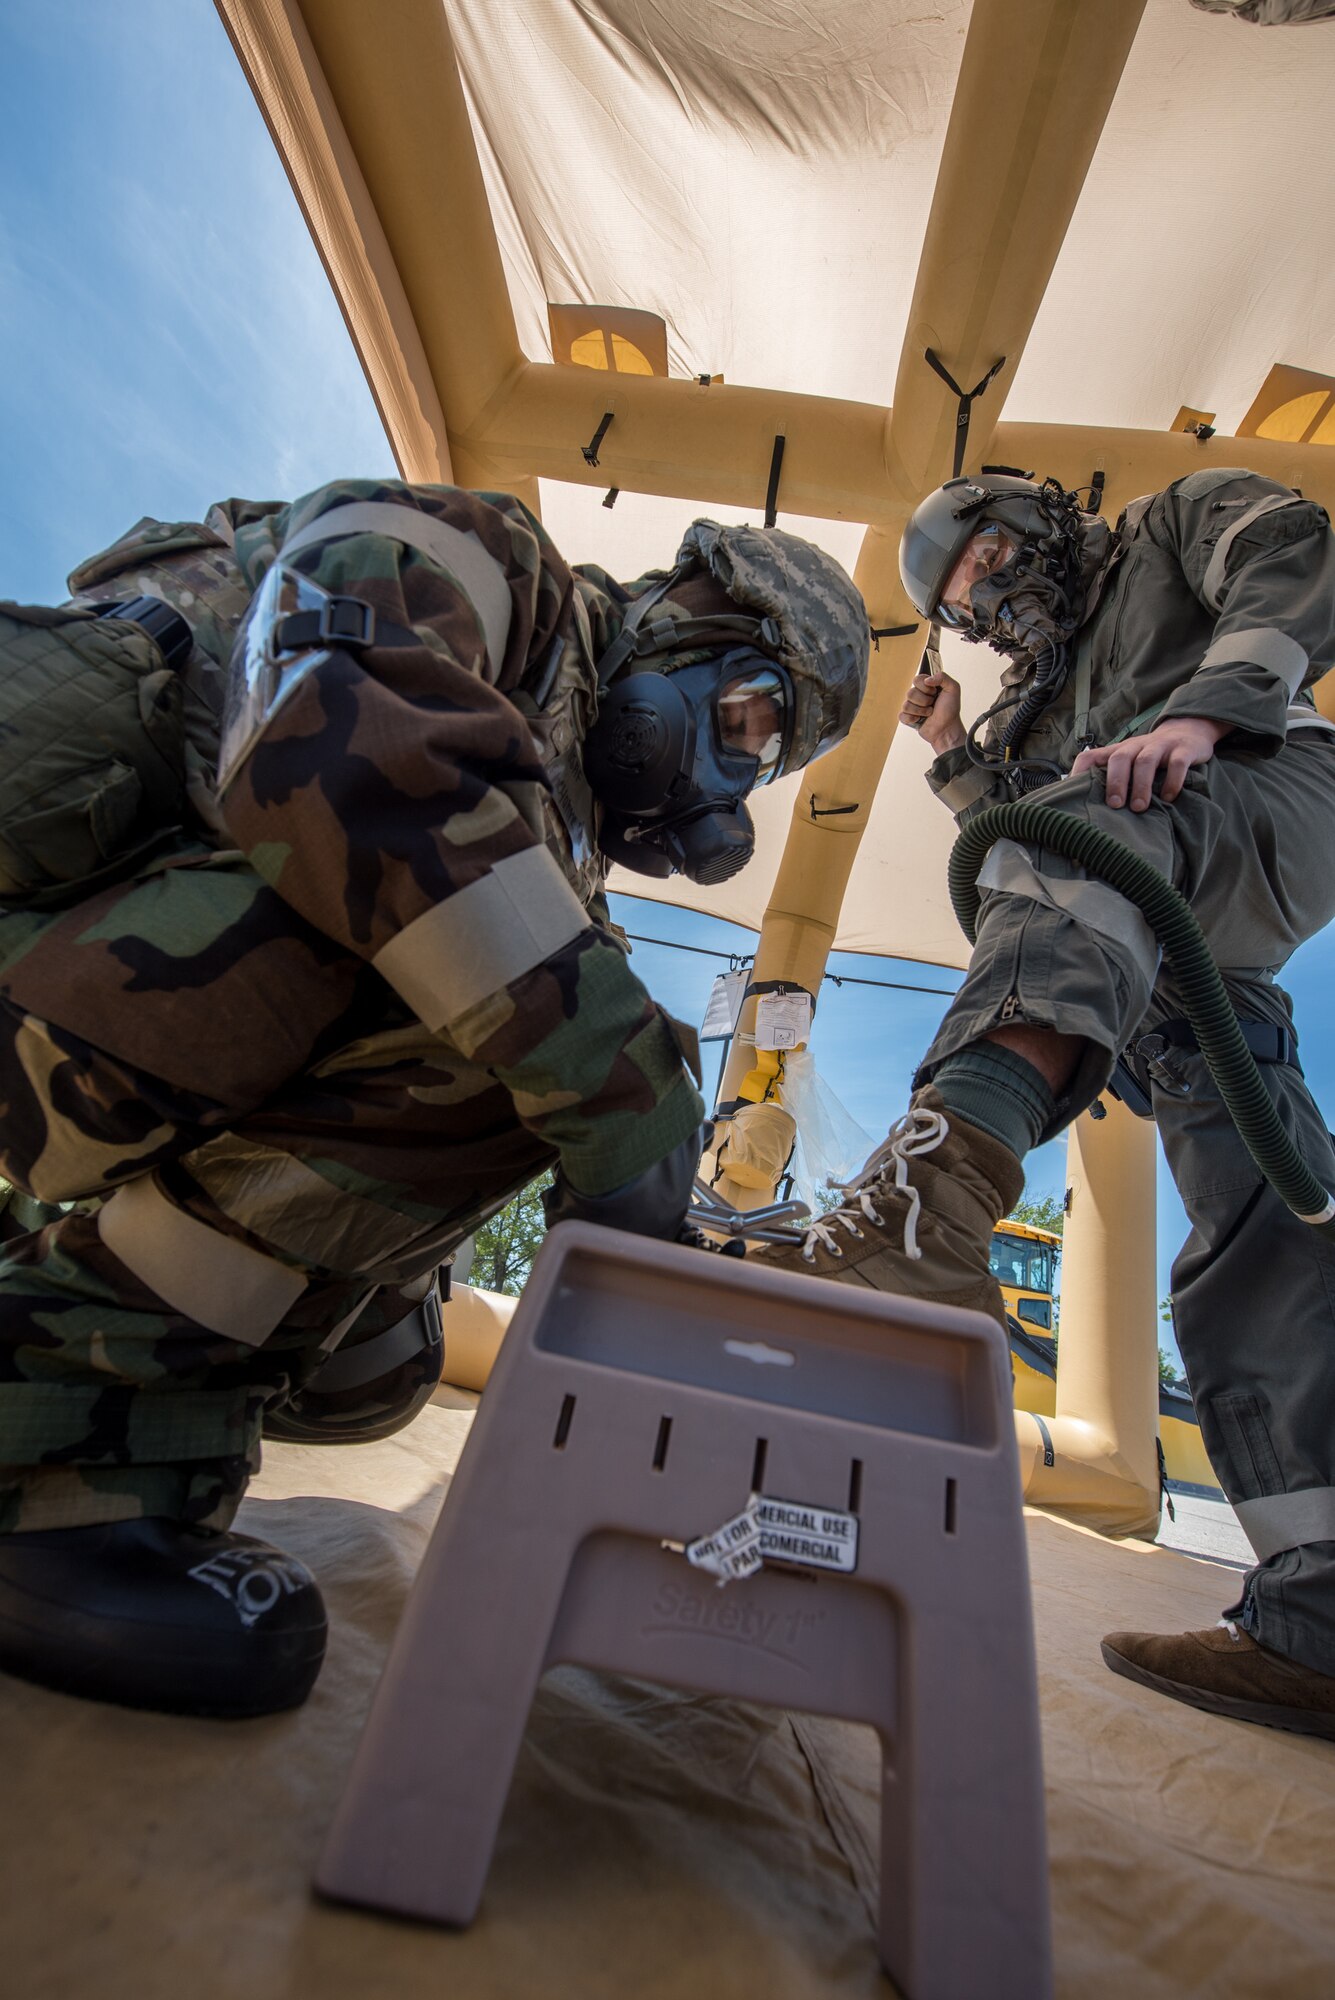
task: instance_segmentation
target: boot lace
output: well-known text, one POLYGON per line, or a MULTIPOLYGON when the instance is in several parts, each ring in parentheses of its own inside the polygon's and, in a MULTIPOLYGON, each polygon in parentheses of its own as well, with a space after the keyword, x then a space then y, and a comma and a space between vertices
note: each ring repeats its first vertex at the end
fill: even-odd
POLYGON ((916 1235, 921 1202, 920 1191, 908 1180, 908 1163, 912 1158, 934 1151, 949 1134, 949 1121, 939 1112, 911 1108, 890 1130, 885 1141, 872 1153, 858 1174, 840 1186, 846 1199, 836 1208, 812 1220, 804 1235, 802 1251, 803 1261, 814 1262, 817 1244, 838 1258, 844 1253, 835 1233, 838 1228, 859 1241, 863 1233, 860 1220, 879 1227, 883 1219, 874 1204, 878 1194, 888 1195, 892 1189, 908 1197, 903 1239, 905 1254, 915 1262, 923 1257, 916 1235))

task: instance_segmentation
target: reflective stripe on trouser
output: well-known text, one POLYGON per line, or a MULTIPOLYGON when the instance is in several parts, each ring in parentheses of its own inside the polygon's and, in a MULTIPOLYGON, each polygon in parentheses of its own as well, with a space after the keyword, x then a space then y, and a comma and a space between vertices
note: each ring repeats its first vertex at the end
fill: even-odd
MULTIPOLYGON (((1155 799, 1145 813, 1107 807, 1101 770, 1066 779, 1037 795, 1041 803, 1089 822, 1133 849, 1185 894, 1231 987, 1254 971, 1280 968, 1298 945, 1335 917, 1335 739, 1303 731, 1272 758, 1221 756, 1189 773, 1188 785, 1170 807, 1155 799)), ((1156 948, 1145 924, 1125 901, 1046 850, 1008 845, 994 850, 985 879, 1005 886, 984 888, 976 944, 965 980, 948 1008, 916 1079, 926 1082, 944 1058, 1013 1018, 1085 1039, 1087 1049, 1047 1139, 1089 1104, 1107 1082, 1115 1056, 1137 1030, 1155 989, 1156 948)))
MULTIPOLYGON (((387 989, 382 1026, 334 1052, 203 1144, 183 1104, 178 1155, 115 1195, 98 1218, 81 1212, 5 1246, 0 1262, 0 1533, 153 1514, 225 1527, 256 1464, 264 1411, 293 1393, 322 1362, 325 1336, 366 1296, 368 1281, 395 1288, 435 1263, 474 1223, 553 1161, 552 1151, 518 1123, 509 1093, 404 1014, 387 989)), ((170 1110, 171 1090, 159 1084, 153 1109, 160 1118, 170 1110)), ((40 1127, 48 1136, 61 1116, 49 1101, 40 1127)), ((62 1134, 71 1158, 81 1136, 76 1128, 62 1134)), ((386 1311, 401 1318, 402 1301, 393 1290, 386 1311)), ((99 1158, 115 1134, 102 1124, 99 1158)), ((125 1100, 127 1138, 137 1105, 125 1100)), ((65 1100, 81 1099, 67 1075, 65 1100)))
MULTIPOLYGON (((1256 1639, 1320 1671, 1335 1674, 1335 1423, 1335 1242, 1294 1218, 1256 1171, 1212 1086, 1202 1057, 1178 1051, 1191 1091, 1186 1098, 1153 1089, 1155 1113, 1170 1166, 1193 1226, 1173 1268, 1173 1322, 1211 1462, 1258 1554, 1258 1565, 1247 1574, 1239 1616, 1256 1639)), ((1290 1067, 1263 1064, 1261 1073, 1288 1129, 1318 1177, 1335 1188, 1335 1147, 1300 1074, 1290 1067)), ((1248 997, 1249 1011, 1265 1000, 1272 1019, 1281 994, 1272 986, 1248 997)))

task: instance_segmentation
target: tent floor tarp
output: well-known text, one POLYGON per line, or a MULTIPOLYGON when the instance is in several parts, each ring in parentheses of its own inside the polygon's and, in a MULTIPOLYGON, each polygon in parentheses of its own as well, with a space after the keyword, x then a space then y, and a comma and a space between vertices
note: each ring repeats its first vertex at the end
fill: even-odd
MULTIPOLYGON (((870 1731, 563 1669, 547 1676, 535 1703, 479 1918, 459 1934, 320 1905, 307 1886, 376 1677, 470 1419, 463 1396, 458 1409, 434 1405, 400 1438, 350 1451, 273 1446, 239 1524, 298 1553, 322 1576, 333 1633, 324 1675, 303 1711, 254 1723, 207 1723, 106 1709, 0 1680, 0 1849, 5 1857, 0 1937, 5 1988, 28 1999, 361 2000, 366 1994, 480 2000, 576 1995, 582 2000, 785 2000, 889 1994, 874 1948, 878 1758, 870 1731)), ((1213 1623, 1237 1574, 1148 1547, 1111 1545, 1040 1515, 1029 1524, 1044 1724, 1058 1994, 1155 2000, 1330 1993, 1335 1976, 1335 1747, 1207 1717, 1114 1678, 1101 1666, 1097 1638, 1110 1626, 1174 1629, 1213 1623)), ((497 1562, 496 1617, 504 1617, 504 1568, 497 1562)))

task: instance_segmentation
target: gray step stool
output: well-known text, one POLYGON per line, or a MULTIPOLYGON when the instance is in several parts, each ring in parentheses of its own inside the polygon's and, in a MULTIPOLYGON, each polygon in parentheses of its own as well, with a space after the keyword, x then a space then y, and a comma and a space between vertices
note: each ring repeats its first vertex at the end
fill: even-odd
POLYGON ((583 1225, 565 1224, 547 1239, 513 1320, 391 1650, 316 1877, 328 1897, 459 1926, 476 1914, 534 1690, 545 1669, 562 1662, 874 1725, 883 1745, 880 1958, 908 2000, 1042 2000, 1051 1992, 1046 1842, 1028 1576, 1006 1341, 991 1319, 583 1225), (708 1535, 743 1509, 753 1489, 804 1511, 856 1516, 858 1547, 854 1574, 773 1565, 723 1586, 668 1547, 708 1535))

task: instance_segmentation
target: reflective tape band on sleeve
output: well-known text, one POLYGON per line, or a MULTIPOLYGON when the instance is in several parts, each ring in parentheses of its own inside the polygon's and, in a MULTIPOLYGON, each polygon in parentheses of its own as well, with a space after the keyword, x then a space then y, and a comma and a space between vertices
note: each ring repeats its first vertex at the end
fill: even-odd
POLYGON ((1291 735, 1297 732, 1319 730, 1335 735, 1335 724, 1307 703, 1293 703, 1287 709, 1287 733, 1291 735))
POLYGON ((1283 681, 1291 698, 1301 688, 1310 666, 1309 656, 1299 643, 1275 628, 1251 628, 1222 634, 1212 642, 1202 658, 1199 671, 1203 671, 1237 662, 1259 665, 1283 681))
POLYGON ((978 876, 979 887, 1028 898, 1075 920, 1092 933, 1112 939, 1126 951, 1151 985, 1157 974, 1160 956, 1158 943, 1147 921, 1134 906, 1112 888, 1083 876, 1049 879, 1040 875, 1024 849, 1010 840, 996 842, 978 876))
POLYGON ((286 540, 280 553, 283 557, 331 539, 358 534, 375 534, 404 543, 431 557, 453 576, 473 605, 482 628, 492 679, 499 678, 511 623, 512 601, 506 571, 474 536, 420 510, 392 502, 347 503, 317 517, 286 540))
POLYGON ((992 789, 993 775, 976 767, 971 767, 936 788, 936 795, 952 812, 959 813, 992 789))
POLYGON ((1267 1496, 1235 1503, 1234 1511, 1259 1561, 1263 1562, 1282 1551, 1319 1542, 1335 1541, 1335 1487, 1323 1487, 1267 1496))
POLYGON ((1267 495, 1242 513, 1220 534, 1202 581, 1202 596, 1208 607, 1216 612, 1220 610, 1228 556, 1234 541, 1241 532, 1265 514, 1291 506, 1304 504, 1298 495, 1267 495))
POLYGON ((475 1004, 494 995, 563 948, 590 925, 590 919, 548 849, 536 845, 501 859, 482 877, 418 917, 379 951, 372 963, 429 1030, 440 1030, 475 1004))
POLYGON ((98 1213, 98 1231, 105 1246, 168 1306, 207 1329, 251 1347, 260 1346, 278 1326, 307 1287, 304 1275, 232 1237, 226 1237, 172 1204, 150 1176, 121 1185, 98 1213))

